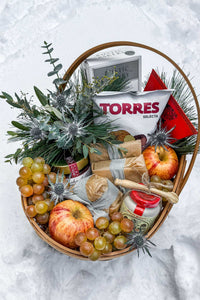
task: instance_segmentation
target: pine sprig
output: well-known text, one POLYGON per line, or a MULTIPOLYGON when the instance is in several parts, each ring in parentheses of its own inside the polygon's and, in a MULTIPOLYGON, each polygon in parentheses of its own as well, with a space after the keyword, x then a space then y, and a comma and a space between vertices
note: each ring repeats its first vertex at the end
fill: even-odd
MULTIPOLYGON (((166 72, 161 72, 159 76, 160 76, 162 80, 169 89, 174 89, 173 95, 176 100, 179 104, 193 125, 197 130, 198 126, 198 121, 196 109, 195 109, 193 96, 190 89, 181 74, 176 70, 174 70, 171 78, 168 78, 166 72)), ((177 154, 182 155, 191 154, 195 151, 194 150, 196 143, 197 135, 193 135, 180 140, 179 140, 172 144, 176 147, 176 150, 177 154)), ((159 74, 159 70, 156 70, 158 73, 159 74)), ((189 73, 187 76, 189 77, 189 73)))
POLYGON ((25 147, 18 149, 15 153, 7 155, 5 158, 7 159, 6 162, 8 162, 12 163, 12 159, 13 160, 17 163, 23 159, 25 157, 31 157, 33 158, 41 156, 45 159, 46 163, 51 164, 55 164, 62 160, 63 162, 64 160, 64 151, 56 146, 56 144, 50 141, 41 141, 37 143, 36 143, 30 148, 25 146, 25 147))
POLYGON ((117 75, 117 74, 116 72, 117 77, 116 78, 114 81, 106 86, 103 91, 120 91, 118 92, 122 91, 126 90, 126 89, 128 86, 130 82, 130 80, 127 80, 125 76, 120 77, 120 76, 117 75))

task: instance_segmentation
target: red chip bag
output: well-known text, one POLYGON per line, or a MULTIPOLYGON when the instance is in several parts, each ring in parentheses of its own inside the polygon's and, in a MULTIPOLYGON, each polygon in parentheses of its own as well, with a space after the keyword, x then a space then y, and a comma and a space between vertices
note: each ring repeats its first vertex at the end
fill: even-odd
MULTIPOLYGON (((163 112, 161 117, 162 123, 162 127, 167 129, 168 130, 169 130, 175 126, 174 130, 171 133, 171 137, 175 138, 176 139, 182 139, 188 137, 192 135, 197 134, 197 131, 184 112, 173 96, 171 95, 168 102, 166 107, 163 112)), ((167 89, 166 85, 163 82, 153 68, 148 81, 144 90, 145 91, 150 91, 163 89, 167 89)))

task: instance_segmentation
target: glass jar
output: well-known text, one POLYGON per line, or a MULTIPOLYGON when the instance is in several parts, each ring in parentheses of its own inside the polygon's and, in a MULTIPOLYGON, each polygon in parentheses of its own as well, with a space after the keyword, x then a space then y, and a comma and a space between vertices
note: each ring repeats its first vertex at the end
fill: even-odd
POLYGON ((150 230, 154 223, 161 210, 162 204, 162 198, 156 194, 143 192, 143 191, 136 190, 132 190, 125 194, 120 210, 124 217, 126 217, 134 221, 136 230, 137 229, 141 229, 144 234, 148 232, 150 230))

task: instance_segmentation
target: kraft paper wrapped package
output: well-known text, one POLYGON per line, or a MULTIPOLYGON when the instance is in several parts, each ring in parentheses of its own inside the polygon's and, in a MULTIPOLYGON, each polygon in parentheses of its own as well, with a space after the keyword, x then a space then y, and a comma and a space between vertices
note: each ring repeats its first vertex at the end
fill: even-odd
POLYGON ((110 146, 106 149, 103 145, 98 144, 96 144, 92 146, 101 152, 101 154, 91 153, 89 153, 90 161, 91 163, 100 161, 104 161, 114 159, 119 159, 121 158, 118 148, 123 148, 127 150, 127 152, 125 153, 121 152, 123 157, 125 158, 132 157, 136 157, 140 155, 141 153, 141 140, 134 140, 126 142, 125 142, 118 145, 110 146))
POLYGON ((101 216, 108 216, 109 210, 111 205, 111 212, 118 211, 120 207, 122 199, 123 194, 119 190, 112 182, 110 182, 108 178, 103 177, 93 174, 93 175, 83 178, 77 182, 74 186, 70 187, 67 197, 70 199, 78 201, 86 205, 91 212, 95 220, 101 216))
POLYGON ((144 159, 142 154, 137 157, 126 158, 122 159, 116 159, 105 161, 101 161, 92 163, 92 173, 97 175, 107 177, 112 183, 116 178, 121 179, 127 179, 138 183, 142 182, 142 177, 144 173, 148 174, 148 173, 144 159))

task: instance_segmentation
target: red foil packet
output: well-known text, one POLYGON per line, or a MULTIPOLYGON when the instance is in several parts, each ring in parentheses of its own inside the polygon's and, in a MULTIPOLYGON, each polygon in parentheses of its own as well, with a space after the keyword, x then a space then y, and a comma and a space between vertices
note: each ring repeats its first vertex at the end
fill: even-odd
POLYGON ((73 178, 79 176, 80 174, 77 163, 76 162, 72 157, 67 157, 66 159, 66 163, 67 162, 71 173, 71 177, 73 178))
MULTIPOLYGON (((169 130, 175 126, 174 130, 171 133, 171 137, 175 138, 176 139, 182 139, 188 137, 192 135, 197 134, 197 131, 180 106, 172 95, 171 95, 168 102, 166 107, 161 116, 162 123, 162 127, 167 129, 168 130, 169 130)), ((145 91, 150 91, 163 89, 167 89, 166 85, 163 82, 153 68, 148 81, 144 90, 145 91)))

